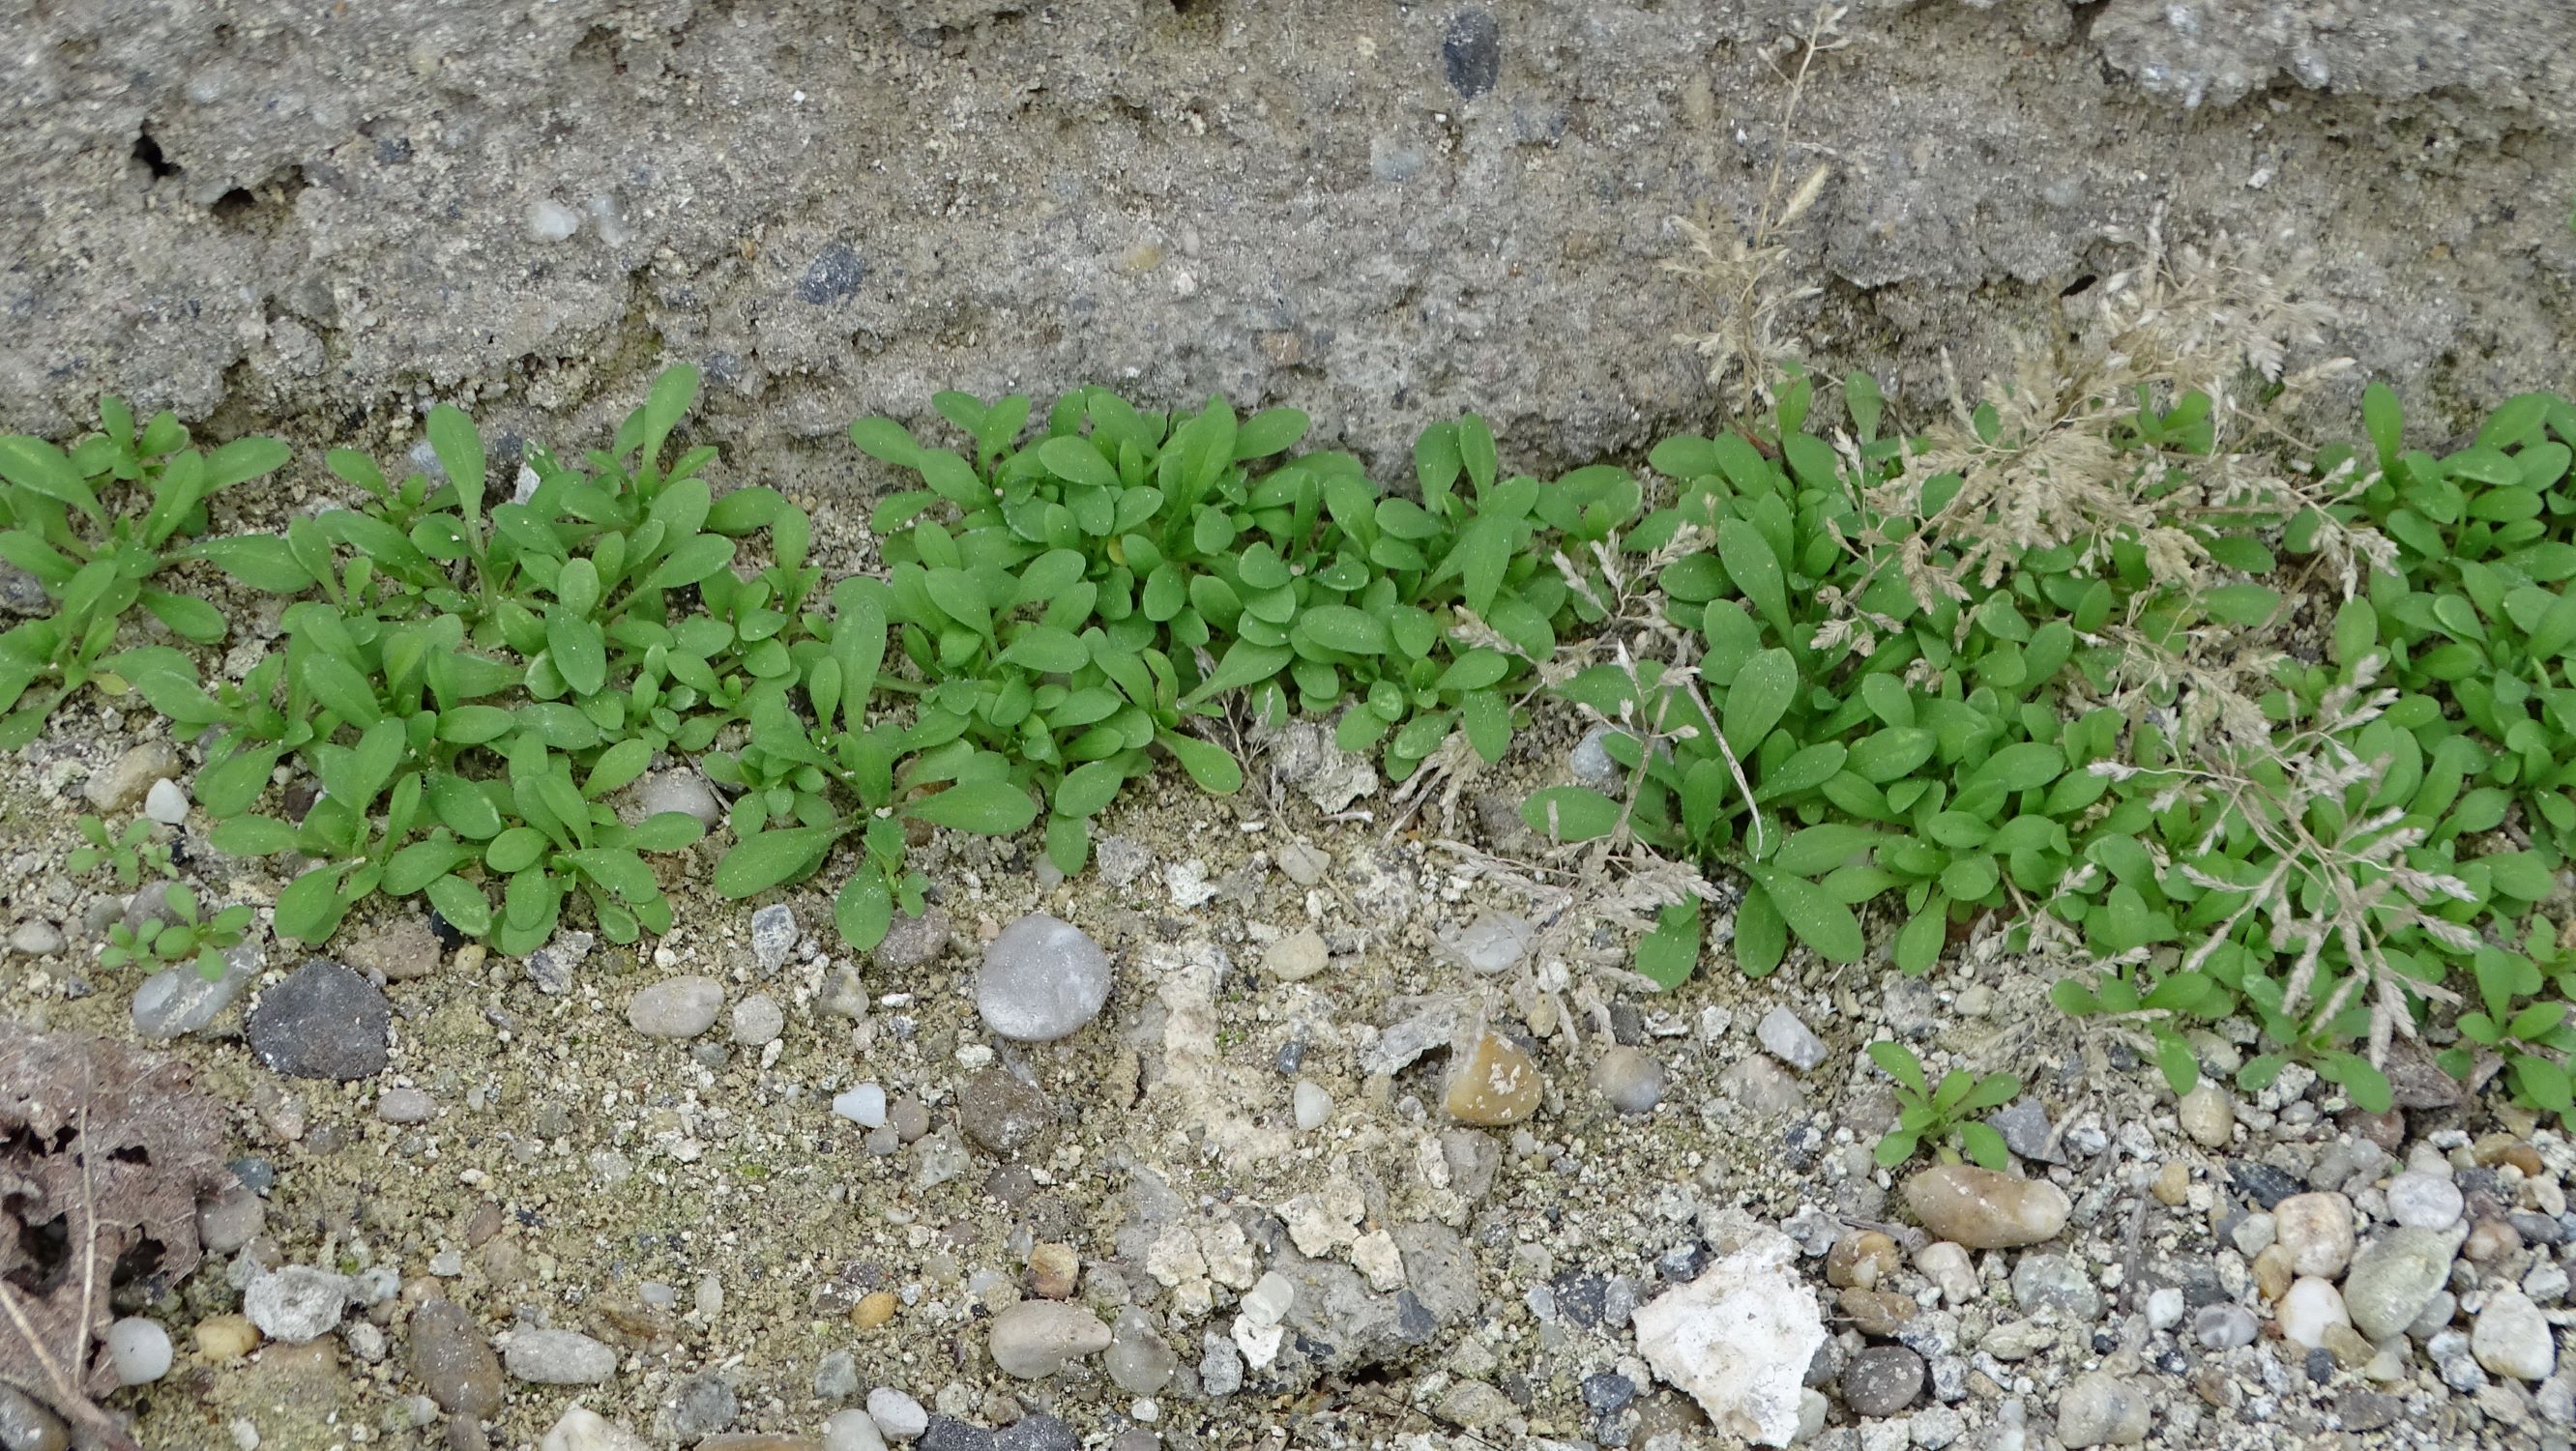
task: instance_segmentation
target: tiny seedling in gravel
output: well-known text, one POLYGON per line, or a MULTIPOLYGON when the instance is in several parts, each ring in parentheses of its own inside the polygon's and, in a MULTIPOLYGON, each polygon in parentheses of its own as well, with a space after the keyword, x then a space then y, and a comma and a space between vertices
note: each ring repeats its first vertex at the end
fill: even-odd
POLYGON ((1985 1168, 2002 1171, 2009 1162, 2009 1152, 2000 1134, 1975 1116, 2013 1101, 2022 1090, 2018 1079, 2009 1075, 1975 1075, 1964 1069, 1950 1070, 1937 1086, 1931 1085, 1916 1054, 1896 1040, 1881 1040, 1868 1045, 1868 1056, 1895 1081, 1900 1110, 1897 1125, 1878 1141, 1874 1158, 1884 1168, 1901 1164, 1929 1145, 1944 1162, 1957 1162, 1961 1156, 1985 1168))

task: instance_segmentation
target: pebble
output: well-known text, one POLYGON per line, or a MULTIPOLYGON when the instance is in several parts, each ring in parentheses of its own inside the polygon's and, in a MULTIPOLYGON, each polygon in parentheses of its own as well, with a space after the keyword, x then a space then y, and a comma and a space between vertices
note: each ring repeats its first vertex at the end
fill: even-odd
POLYGON ((505 1353, 505 1364, 510 1376, 523 1382, 557 1385, 590 1385, 604 1382, 615 1373, 619 1356, 612 1347, 577 1331, 553 1329, 525 1329, 515 1333, 505 1353))
POLYGON ((1777 1061, 1764 1054, 1756 1054, 1728 1068, 1720 1077, 1720 1087, 1756 1116, 1775 1119, 1792 1117, 1804 1112, 1807 1106, 1804 1093, 1790 1072, 1777 1061))
POLYGON ((900 1306, 900 1297, 888 1290, 876 1290, 862 1297, 850 1314, 854 1328, 864 1331, 876 1329, 891 1321, 900 1306))
POLYGON ((2356 1244, 2356 1226, 2353 1206, 2340 1192, 2311 1192, 2285 1197, 2272 1211, 2276 1242, 2288 1252, 2295 1274, 2333 1279, 2339 1276, 2349 1263, 2356 1244))
POLYGON ((1961 1245, 1945 1240, 1933 1240, 1914 1253, 1915 1266, 1941 1291, 1944 1302, 1955 1307, 1976 1299, 1979 1291, 1979 1279, 1967 1250, 1961 1245))
POLYGON ((1920 1222, 1938 1238, 1950 1240, 1971 1249, 2005 1248, 2040 1243, 2052 1238, 2064 1228, 2073 1206, 2064 1192, 2053 1185, 1967 1165, 1946 1164, 1924 1169, 1906 1182, 1903 1198, 1920 1222))
MULTIPOLYGON (((994 1451, 1082 1451, 1082 1438, 1064 1420, 1045 1412, 1032 1410, 1027 1412, 993 1438, 994 1451)), ((1141 1414, 1144 1419, 1152 1419, 1159 1410, 1147 1401, 1141 1414)))
POLYGON ((505 1390, 499 1361, 467 1312, 443 1298, 425 1301, 409 1320, 409 1340, 413 1374, 442 1409, 468 1420, 494 1415, 502 1404, 505 1390))
POLYGON ((1585 732, 1570 753, 1568 760, 1570 773, 1577 782, 1598 789, 1607 789, 1616 785, 1622 777, 1622 769, 1606 749, 1605 740, 1616 732, 1612 726, 1596 724, 1585 732))
POLYGON ((646 1443, 631 1431, 576 1403, 568 1408, 539 1442, 538 1451, 649 1451, 646 1443))
POLYGON ((18 925, 10 934, 9 945, 12 951, 22 956, 41 957, 60 951, 65 945, 63 934, 52 922, 41 919, 31 919, 18 925))
POLYGON ((2203 1306, 2193 1317, 2192 1334, 2203 1346, 2214 1351, 2225 1351, 2251 1344, 2260 1330, 2254 1314, 2233 1302, 2203 1306))
POLYGON ((1082 930, 1045 913, 1031 913, 1007 925, 988 947, 974 986, 978 1011, 987 1027, 1003 1038, 1024 1042, 1052 1041, 1069 1036, 1094 1019, 1106 1004, 1112 981, 1112 961, 1106 952, 1082 930))
POLYGON ((883 1126, 887 1120, 887 1100, 884 1088, 872 1082, 858 1085, 835 1096, 831 1101, 831 1109, 834 1114, 865 1128, 873 1129, 883 1126))
POLYGON ((636 808, 639 817, 676 813, 690 816, 710 830, 722 823, 725 813, 722 804, 696 771, 675 769, 649 774, 638 783, 635 794, 636 808))
POLYGON ((2471 1349, 2478 1363, 2492 1374, 2531 1382, 2547 1380, 2557 1365, 2552 1328, 2542 1309, 2517 1289, 2492 1290, 2471 1331, 2471 1349))
POLYGON ((1843 1401, 1857 1415, 1873 1417, 1893 1416, 1910 1407, 1921 1396, 1927 1372, 1923 1358, 1911 1349, 1896 1345, 1873 1345, 1854 1356, 1841 1375, 1839 1387, 1843 1401))
POLYGON ((84 785, 84 797, 100 813, 121 812, 145 797, 154 782, 178 776, 180 763, 175 749, 165 741, 148 741, 129 748, 106 770, 92 775, 84 785))
POLYGON ((1231 1395, 1241 1388, 1244 1371, 1243 1358, 1232 1340, 1210 1332, 1202 1334, 1202 1357, 1198 1367, 1202 1391, 1209 1399, 1231 1395))
POLYGON ((2150 1292, 2146 1301, 2146 1315, 2150 1332, 2165 1331, 2179 1324, 2186 1310, 2187 1303, 2183 1290, 2173 1286, 2162 1286, 2150 1292))
POLYGON ((990 1336, 990 1349, 996 1365, 1007 1374, 1022 1379, 1041 1379, 1053 1374, 1068 1362, 1107 1350, 1112 1340, 1111 1328, 1090 1312, 1072 1305, 1043 1301, 1021 1301, 995 1315, 990 1336))
POLYGON ((288 1076, 343 1081, 361 1080, 381 1072, 387 1063, 391 1008, 382 991, 360 974, 339 963, 316 958, 262 994, 246 1025, 246 1037, 255 1055, 272 1071, 288 1076))
POLYGON ((1125 1393, 1140 1396, 1158 1395, 1178 1370, 1178 1356, 1143 1313, 1131 1307, 1121 1311, 1113 1328, 1111 1343, 1103 1359, 1110 1380, 1125 1393))
POLYGON ((1331 869, 1332 861, 1329 855, 1307 842, 1289 842, 1278 849, 1276 860, 1280 870, 1300 887, 1311 888, 1317 886, 1331 869))
POLYGON ((1797 1015, 1784 1006, 1774 1006, 1757 1024, 1756 1037, 1763 1047, 1801 1073, 1810 1071, 1822 1063, 1827 1054, 1827 1046, 1797 1015))
POLYGON ((1273 944, 1264 957, 1262 967, 1266 974, 1285 982, 1301 981, 1323 972, 1329 961, 1328 948, 1321 936, 1312 929, 1302 929, 1273 944))
POLYGON ((1292 1093, 1292 1106, 1295 1124, 1302 1131, 1311 1132, 1320 1128, 1329 1119, 1334 1106, 1331 1094, 1319 1085, 1309 1080, 1300 1079, 1294 1086, 1292 1093))
POLYGON ((353 969, 391 981, 404 981, 427 977, 438 969, 442 947, 424 920, 407 916, 356 942, 346 952, 346 960, 353 969))
POLYGON ((1663 1097, 1666 1085, 1666 1069, 1660 1060, 1642 1048, 1615 1045, 1604 1052, 1594 1065, 1591 1076, 1593 1087, 1617 1112, 1633 1116, 1650 1114, 1663 1097))
POLYGON ((1894 1240, 1886 1234, 1872 1230, 1848 1235, 1837 1241, 1827 1255, 1826 1267, 1828 1283, 1838 1287, 1874 1289, 1882 1279, 1891 1275, 1902 1265, 1899 1250, 1894 1240))
MULTIPOLYGON (((244 1358, 257 1348, 260 1340, 258 1332, 246 1317, 236 1314, 210 1316, 197 1324, 191 1335, 198 1354, 210 1363, 223 1364, 244 1358)), ((5 1437, 0 1437, 0 1445, 7 1445, 5 1437)))
POLYGON ((952 938, 952 925, 946 913, 934 907, 917 916, 901 912, 895 916, 885 935, 871 952, 871 959, 880 967, 898 972, 930 964, 944 953, 952 938))
POLYGON ((2390 1179, 2385 1192, 2389 1216, 2399 1226, 2430 1231, 2447 1230, 2457 1223, 2463 1214, 2465 1201, 2461 1190, 2447 1177, 2419 1171, 2407 1171, 2390 1179))
POLYGON ((102 1337, 104 1347, 120 1384, 130 1386, 156 1382, 169 1371, 174 1359, 173 1345, 166 1329, 152 1319, 127 1316, 112 1323, 102 1337))
POLYGON ((775 997, 764 991, 747 995, 734 1006, 731 1016, 731 1039, 739 1046, 762 1047, 776 1040, 784 1030, 784 1009, 775 997))
POLYGON ((2343 1296, 2354 1326, 2372 1341, 2383 1341, 2409 1325, 2445 1283, 2460 1235, 2411 1226, 2393 1229, 2357 1254, 2343 1285, 2343 1296))
POLYGON ((144 816, 157 823, 176 827, 186 822, 190 804, 188 796, 174 779, 164 778, 152 782, 144 796, 144 816))
POLYGON ((304 1344, 320 1337, 336 1326, 353 1292, 350 1278, 307 1266, 289 1266, 274 1272, 257 1274, 246 1287, 243 1298, 244 1312, 267 1338, 291 1344, 304 1344))
POLYGON ((2064 1157, 2053 1145, 2054 1129, 2044 1106, 2035 1099, 2024 1097, 1985 1118, 1983 1122, 2000 1136, 2009 1152, 2022 1159, 2039 1162, 2063 1162, 2064 1157))
POLYGON ((684 1380, 663 1397, 656 1428, 670 1437, 683 1441, 696 1440, 728 1428, 740 1413, 739 1398, 724 1378, 715 1372, 704 1372, 684 1380))
POLYGON ((970 1140, 996 1156, 1011 1157, 1050 1134, 1058 1122, 1054 1102, 1044 1090, 1025 1082, 998 1065, 975 1073, 958 1091, 957 1124, 970 1140))
POLYGON ((2079 1326, 2088 1325, 2102 1316, 2104 1299, 2083 1266, 2071 1258, 2057 1255, 2031 1255, 2023 1257, 2010 1277, 2016 1303, 2028 1314, 2055 1314, 2061 1321, 2079 1326))
POLYGON ((2234 1105, 2228 1092, 2214 1083, 2204 1081, 2182 1097, 2177 1109, 2179 1122, 2187 1135, 2204 1147, 2214 1149, 2223 1148, 2229 1143, 2234 1123, 2234 1105))
POLYGON ((2463 1257, 2475 1263, 2488 1264, 2498 1261, 2522 1248, 2521 1236, 2508 1221, 2500 1217, 2482 1215, 2474 1221, 2460 1251, 2463 1257))
POLYGON ((798 925, 792 909, 784 903, 774 903, 758 909, 752 914, 749 925, 751 948, 756 963, 764 975, 775 973, 782 967, 798 941, 798 925))
POLYGON ((397 1086, 386 1089, 377 1100, 376 1115, 383 1122, 400 1125, 414 1125, 430 1121, 436 1114, 436 1103, 427 1093, 415 1087, 397 1086))
POLYGON ((1442 1101, 1444 1109, 1458 1122, 1481 1127, 1507 1126, 1527 1120, 1539 1107, 1543 1077, 1525 1050, 1503 1034, 1488 1032, 1461 1051, 1453 1050, 1442 1101))
POLYGON ((2330 1329, 2351 1324, 2341 1293, 2328 1280, 2311 1276, 2298 1279, 2278 1301, 2274 1313, 2283 1337, 2298 1345, 2314 1349, 2325 1346, 2330 1329))
POLYGON ((2105 1372, 2095 1371, 2077 1376, 2060 1397, 2057 1421, 2058 1440, 2067 1448, 2140 1444, 2146 1439, 2154 1399, 2136 1385, 2105 1372))
POLYGON ((631 1028, 649 1037, 680 1039, 695 1037, 712 1026, 723 1007, 724 989, 716 980, 698 974, 670 978, 641 989, 631 998, 627 1015, 631 1028))
POLYGON ((1069 1299, 1077 1288, 1080 1272, 1080 1258, 1070 1245, 1057 1242, 1042 1242, 1031 1247, 1028 1262, 1028 1285, 1031 1293, 1041 1298, 1059 1300, 1069 1299))
POLYGON ((1490 1384, 1480 1380, 1467 1380, 1455 1384, 1441 1398, 1433 1411, 1440 1419, 1471 1431, 1487 1429, 1515 1413, 1515 1408, 1509 1398, 1490 1384))
POLYGON ((203 1247, 209 1254, 229 1254, 251 1241, 264 1228, 265 1204, 256 1191, 245 1185, 237 1185, 198 1204, 196 1214, 199 1237, 203 1247))
POLYGON ((836 1412, 826 1420, 823 1430, 823 1451, 884 1451, 887 1442, 874 1419, 864 1410, 852 1408, 836 1412))
POLYGON ((1490 912, 1479 915, 1468 927, 1443 943, 1447 950, 1473 972, 1489 976, 1504 972, 1526 959, 1537 932, 1535 924, 1515 914, 1490 912))

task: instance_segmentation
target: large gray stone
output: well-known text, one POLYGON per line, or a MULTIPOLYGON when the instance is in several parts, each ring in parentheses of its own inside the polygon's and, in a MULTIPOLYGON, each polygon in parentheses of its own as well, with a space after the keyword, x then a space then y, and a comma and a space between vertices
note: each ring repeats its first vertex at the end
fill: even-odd
POLYGON ((255 1055, 273 1071, 290 1076, 348 1081, 370 1077, 384 1069, 389 1051, 390 1006, 382 991, 356 972, 339 963, 316 958, 262 994, 247 1023, 246 1036, 255 1055))
POLYGON ((1100 1013, 1110 990, 1113 972, 1110 956, 1082 930, 1045 913, 1031 913, 1006 926, 988 947, 975 986, 976 1005, 986 1026, 1002 1037, 1019 1041, 1049 1041, 1069 1036, 1100 1013))

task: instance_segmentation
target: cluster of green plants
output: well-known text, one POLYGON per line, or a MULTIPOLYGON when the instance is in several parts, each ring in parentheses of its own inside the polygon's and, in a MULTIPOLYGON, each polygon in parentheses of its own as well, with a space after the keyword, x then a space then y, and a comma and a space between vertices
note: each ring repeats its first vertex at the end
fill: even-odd
POLYGON ((1951 1069, 1937 1085, 1931 1083, 1917 1055, 1903 1043, 1890 1039, 1868 1044, 1867 1055, 1894 1081, 1899 1110, 1897 1125, 1881 1138, 1875 1148, 1876 1162, 1889 1167, 1903 1163, 1928 1144, 1943 1161, 1955 1162, 1960 1158, 1999 1172, 2007 1167, 2010 1153, 2000 1133, 1974 1116, 2012 1102, 2022 1092, 2019 1079, 2010 1075, 1977 1075, 1965 1069, 1951 1069))
MULTIPOLYGON (((1314 716, 1405 779, 1451 744, 1499 761, 1559 647, 1613 622, 1602 560, 1655 560, 1659 627, 1688 647, 1588 666, 1555 689, 1608 721, 1620 787, 1550 786, 1526 802, 1529 824, 1566 842, 1613 839, 1741 881, 1731 955, 1750 974, 1776 970, 1796 944, 1841 963, 1866 954, 1865 914, 1888 918, 1892 961, 1920 973, 1980 920, 2082 955, 2057 1002, 2136 1027, 2178 1091, 2197 1079, 2193 1026, 2247 1015, 2267 1040, 2238 1078, 2250 1088, 2303 1061, 2369 1106, 2388 1099, 2375 1050, 2460 999, 2451 1067, 2492 1050, 2528 1102, 2568 1110, 2570 952, 2539 911, 2576 842, 2576 492, 2567 488, 2576 409, 2547 394, 2514 399, 2448 454, 2406 448, 2392 397, 2370 391, 2366 447, 2320 455, 2316 476, 2364 481, 2295 518, 2207 510, 2182 526, 2206 573, 2178 578, 2134 529, 1991 561, 1992 544, 1940 534, 1961 473, 1925 467, 1926 440, 1890 432, 1867 377, 1824 391, 1794 376, 1762 420, 1655 448, 1651 489, 1626 469, 1594 466, 1548 481, 1503 471, 1491 432, 1473 415, 1423 433, 1406 490, 1384 489, 1348 453, 1298 451, 1309 421, 1292 410, 1153 413, 1087 388, 1036 420, 1027 398, 936 397, 963 445, 934 448, 885 418, 852 427, 861 451, 918 479, 875 510, 885 573, 823 583, 805 514, 770 488, 711 489, 709 447, 668 454, 698 380, 666 373, 609 446, 572 462, 535 452, 511 498, 490 497, 482 440, 454 408, 428 416, 436 467, 396 479, 345 449, 327 465, 362 501, 293 519, 281 533, 205 540, 205 496, 284 461, 263 439, 197 454, 167 416, 139 429, 111 399, 101 434, 64 453, 33 439, 0 439, 5 558, 41 581, 59 612, 0 636, 8 731, 31 735, 61 695, 92 679, 141 694, 205 753, 195 792, 223 851, 294 858, 277 930, 319 942, 369 893, 420 894, 456 929, 521 953, 543 943, 573 900, 615 941, 668 929, 671 911, 650 861, 703 835, 686 813, 622 819, 614 803, 656 760, 692 761, 729 796, 717 889, 746 897, 846 864, 835 917, 849 943, 871 946, 928 886, 906 853, 923 827, 1010 835, 1037 824, 1059 870, 1083 869, 1095 818, 1166 755, 1211 793, 1242 785, 1226 726, 1314 716), (162 643, 115 649, 117 619, 136 602, 193 645, 223 637, 212 607, 142 582, 192 559, 288 600, 278 643, 237 681, 202 681, 189 651, 162 643), (2183 663, 2212 639, 2237 652, 2286 643, 2234 730, 2213 729, 2183 663), (2299 576, 2322 534, 2375 528, 2395 553, 2339 611, 2309 609, 2299 576)), ((2170 462, 2214 447, 2207 396, 2143 400, 2110 441, 2154 493, 2170 462)), ((1638 946, 1639 970, 1671 986, 1706 956, 1701 904, 1673 905, 1638 946)), ((1961 1116, 2000 1088, 1949 1080, 1920 1098, 1910 1141, 1988 1156, 1961 1116)), ((83 855, 129 879, 169 870, 142 835, 95 828, 83 855)), ((226 914, 120 947, 129 956, 201 955, 226 929, 226 914)), ((2005 425, 1984 408, 1967 425, 1988 444, 2005 425)))
POLYGON ((34 579, 51 609, 0 634, 0 749, 16 749, 35 739, 56 706, 99 675, 123 619, 139 604, 173 634, 201 645, 222 639, 227 628, 221 614, 203 599, 154 586, 166 568, 220 553, 228 541, 199 541, 209 527, 207 502, 216 492, 274 471, 290 457, 286 445, 271 438, 246 438, 201 453, 173 413, 163 411, 138 427, 131 407, 111 396, 99 405, 100 429, 67 450, 23 434, 0 437, 0 559, 34 579))
POLYGON ((76 829, 85 844, 70 851, 65 863, 74 874, 86 875, 104 868, 125 888, 135 888, 146 874, 173 879, 178 873, 167 845, 155 839, 155 822, 139 816, 119 832, 111 832, 101 816, 86 814, 77 819, 76 829))

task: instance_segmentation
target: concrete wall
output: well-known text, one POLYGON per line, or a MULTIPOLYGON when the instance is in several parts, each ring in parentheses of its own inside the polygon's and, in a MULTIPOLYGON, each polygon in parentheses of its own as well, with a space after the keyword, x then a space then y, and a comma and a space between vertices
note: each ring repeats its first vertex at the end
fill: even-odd
MULTIPOLYGON (((104 388, 227 426, 398 442, 430 399, 466 401, 505 428, 577 441, 566 418, 623 411, 664 361, 697 361, 740 462, 828 489, 855 469, 848 449, 811 447, 865 410, 924 416, 934 388, 1054 390, 1099 379, 1165 404, 1213 391, 1309 408, 1323 433, 1375 450, 1460 407, 1484 410, 1525 458, 1626 449, 1709 415, 1710 395, 1673 333, 1701 317, 1669 218, 1703 208, 1746 215, 1782 146, 1775 44, 1804 24, 1804 0, 1391 4, 1383 0, 934 0, 930 4, 647 0, 0 0, 0 427, 65 432, 104 388)), ((2451 416, 2515 387, 2569 383, 2576 316, 2576 9, 2559 0, 1948 0, 1853 8, 1786 141, 1793 170, 1830 155, 1839 171, 1795 244, 1794 268, 1826 292, 1798 324, 1817 359, 1877 367, 1923 398, 1945 344, 1972 370, 2017 331, 2048 328, 2059 293, 2123 262, 2115 238, 2167 207, 2178 235, 2224 231, 2314 253, 2336 345, 2451 416)))

